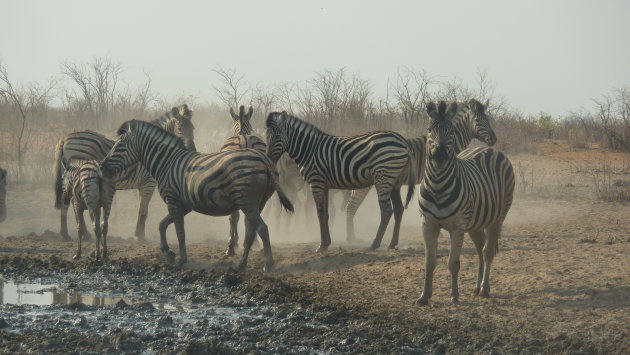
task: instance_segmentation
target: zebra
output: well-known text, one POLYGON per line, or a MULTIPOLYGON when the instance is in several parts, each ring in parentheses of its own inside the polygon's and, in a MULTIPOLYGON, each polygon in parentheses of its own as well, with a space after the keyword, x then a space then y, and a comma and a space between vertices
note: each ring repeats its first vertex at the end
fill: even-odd
MULTIPOLYGON (((63 170, 67 168, 71 160, 75 159, 82 160, 102 160, 113 146, 114 141, 99 133, 88 130, 72 132, 59 140, 55 150, 55 161, 53 173, 54 177, 55 201, 55 208, 61 209, 62 179, 63 170)), ((138 189, 140 204, 135 233, 139 241, 145 241, 145 223, 148 216, 148 206, 156 186, 156 182, 144 168, 139 166, 131 166, 122 174, 122 178, 116 182, 116 190, 138 189)), ((173 108, 158 119, 152 121, 152 123, 160 126, 170 132, 182 137, 188 149, 196 150, 194 142, 194 127, 191 121, 192 117, 192 110, 184 104, 173 108)), ((66 216, 62 213, 61 220, 60 233, 64 239, 69 239, 66 216)))
POLYGON ((169 262, 175 262, 175 254, 170 252, 166 239, 166 230, 169 224, 174 223, 179 244, 180 257, 176 265, 180 266, 187 262, 184 225, 184 216, 192 211, 213 216, 227 216, 240 209, 244 214, 246 229, 245 248, 238 268, 245 269, 249 252, 257 232, 262 239, 266 259, 265 270, 269 270, 273 265, 273 261, 267 225, 262 219, 260 213, 268 199, 276 190, 284 208, 293 212, 293 206, 279 187, 273 162, 264 153, 251 149, 244 149, 208 154, 189 151, 178 137, 150 123, 133 120, 125 123, 118 130, 119 137, 109 153, 101 163, 101 170, 104 178, 111 179, 129 167, 139 163, 156 179, 160 195, 167 205, 168 214, 159 224, 162 252, 169 262))
MULTIPOLYGON (((230 107, 230 114, 234 122, 233 127, 233 136, 227 139, 221 146, 220 152, 223 152, 240 149, 249 148, 257 150, 264 154, 266 153, 266 144, 263 140, 256 136, 251 134, 253 131, 250 121, 253 113, 253 107, 250 106, 248 112, 245 114, 245 107, 241 104, 238 116, 230 107)), ((230 215, 230 237, 228 247, 226 251, 226 256, 234 256, 239 237, 238 234, 238 222, 240 218, 240 212, 237 210, 230 215)))
MULTIPOLYGON (((453 120, 455 134, 454 139, 454 151, 457 154, 467 147, 471 141, 475 138, 485 143, 489 146, 493 146, 496 142, 496 136, 491 127, 490 120, 484 109, 489 105, 487 100, 485 105, 474 99, 472 99, 467 102, 458 104, 459 109, 453 120)), ((364 200, 371 188, 371 186, 364 189, 356 190, 352 190, 349 200, 345 206, 346 214, 347 240, 351 241, 355 239, 354 218, 357 210, 364 200)), ((418 166, 417 179, 416 184, 420 183, 423 176, 426 136, 421 137, 407 138, 408 143, 411 148, 414 158, 419 162, 418 166)), ((393 250, 398 245, 399 236, 400 220, 395 220, 394 234, 388 248, 393 250)))
POLYGON ((108 231, 108 220, 114 195, 116 190, 115 183, 106 181, 101 178, 99 164, 95 161, 78 161, 71 163, 64 172, 62 194, 62 214, 66 214, 71 201, 74 210, 77 223, 78 237, 78 244, 76 253, 74 257, 75 260, 81 258, 82 248, 82 240, 87 230, 84 218, 84 211, 87 209, 93 224, 94 232, 96 236, 96 260, 100 260, 102 255, 103 260, 107 260, 107 246, 106 239, 108 231), (101 222, 101 208, 102 210, 102 225, 101 222))
POLYGON ((6 193, 7 175, 7 171, 1 168, 0 169, 0 222, 3 222, 6 218, 7 211, 6 206, 6 193))
POLYGON ((455 128, 451 118, 457 114, 458 103, 447 104, 443 100, 437 105, 431 101, 426 107, 430 118, 427 137, 426 155, 427 159, 424 177, 420 185, 419 204, 423 217, 422 227, 425 246, 425 274, 424 289, 417 303, 425 306, 431 297, 433 273, 436 266, 437 239, 441 228, 448 230, 451 238, 451 245, 448 263, 451 276, 451 300, 456 303, 459 298, 458 285, 459 259, 462 247, 464 233, 468 232, 475 245, 479 259, 479 266, 475 293, 482 297, 489 297, 490 286, 489 281, 491 263, 498 249, 498 243, 503 223, 512 203, 515 179, 512 166, 506 155, 489 147, 469 149, 456 155, 454 147, 455 128))
POLYGON ((275 163, 286 151, 300 168, 302 175, 309 185, 316 205, 320 225, 321 243, 317 250, 321 252, 325 251, 331 243, 328 221, 328 189, 357 189, 375 185, 381 210, 381 221, 375 238, 370 248, 373 250, 379 247, 384 233, 393 211, 396 216, 402 215, 403 205, 400 194, 400 187, 402 183, 402 172, 409 163, 413 166, 408 177, 409 188, 407 196, 407 205, 413 195, 416 167, 416 162, 412 157, 406 140, 398 132, 382 131, 347 137, 328 135, 313 125, 284 112, 271 112, 266 120, 268 148, 268 155, 275 163))

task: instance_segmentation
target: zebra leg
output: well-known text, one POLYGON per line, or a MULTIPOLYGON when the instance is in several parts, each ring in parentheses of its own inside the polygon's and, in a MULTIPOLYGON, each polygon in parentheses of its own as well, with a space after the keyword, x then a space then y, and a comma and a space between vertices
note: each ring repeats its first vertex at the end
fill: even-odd
POLYGON ((375 185, 378 193, 378 199, 380 207, 381 213, 381 221, 379 226, 377 232, 376 236, 372 244, 369 249, 371 250, 375 250, 379 248, 386 229, 393 212, 391 198, 392 191, 391 187, 385 184, 375 185))
POLYGON ((487 298, 490 297, 490 270, 492 262, 494 257, 498 251, 498 240, 500 236, 502 227, 502 221, 490 226, 487 230, 487 236, 483 250, 484 264, 484 268, 483 279, 481 285, 479 296, 487 298))
POLYGON ((437 241, 440 230, 440 226, 436 224, 428 224, 425 217, 422 224, 424 241, 425 247, 425 277, 423 291, 420 297, 416 302, 416 304, 423 305, 427 305, 432 295, 432 286, 434 270, 437 264, 437 259, 436 255, 437 251, 437 241))
POLYGON ((240 216, 239 210, 235 210, 230 216, 230 236, 228 248, 226 251, 226 256, 235 256, 235 249, 238 243, 239 236, 238 235, 238 223, 240 216))
POLYGON ((138 190, 139 197, 140 201, 139 211, 136 228, 135 235, 139 241, 145 241, 145 226, 146 220, 148 216, 148 207, 154 191, 156 186, 150 186, 148 187, 144 186, 140 186, 138 190))
POLYGON ((352 241, 356 238, 354 224, 354 218, 359 207, 365 199, 371 188, 371 187, 351 191, 347 203, 345 207, 346 213, 347 235, 347 241, 352 241))
POLYGON ((67 215, 69 207, 69 205, 65 203, 63 203, 61 207, 60 216, 60 235, 62 236, 63 240, 69 240, 71 239, 68 232, 67 221, 67 215))
POLYGON ((102 252, 103 260, 106 261, 108 260, 107 249, 107 241, 106 243, 108 232, 108 219, 111 211, 111 207, 115 193, 115 186, 109 185, 107 189, 104 189, 103 206, 103 220, 101 224, 102 236, 102 252))
POLYGON ((101 257, 101 247, 102 239, 100 217, 101 217, 100 207, 95 208, 90 208, 90 216, 93 222, 93 228, 96 240, 95 251, 95 259, 100 261, 101 257))
POLYGON ((478 268, 478 272, 476 282, 476 286, 474 292, 475 296, 479 294, 484 272, 484 263, 483 250, 484 242, 486 238, 484 231, 480 230, 481 231, 468 232, 475 246, 477 252, 479 263, 478 268))
POLYGON ((244 212, 245 216, 245 225, 246 229, 245 233, 244 248, 243 254, 241 260, 238 265, 238 269, 242 270, 246 268, 249 253, 257 232, 258 222, 252 214, 252 212, 244 212))
POLYGON ((169 224, 173 223, 173 219, 170 213, 162 219, 162 220, 159 224, 159 228, 161 247, 161 251, 169 263, 174 263, 175 259, 175 253, 169 250, 169 248, 166 237, 166 231, 169 224))
POLYGON ((458 275, 460 268, 460 258, 463 242, 464 232, 460 230, 450 232, 451 243, 448 262, 449 270, 451 274, 451 301, 455 303, 459 302, 458 279, 458 275))
POLYGON ((175 227, 178 240, 179 248, 180 259, 175 266, 181 266, 187 262, 187 254, 185 240, 184 220, 184 216, 187 212, 185 213, 174 213, 173 220, 175 227))
POLYGON ((398 244, 399 240, 399 235, 402 218, 404 210, 404 206, 400 194, 400 188, 394 188, 391 193, 391 197, 393 205, 394 215, 394 229, 392 239, 388 248, 389 249, 395 249, 398 244))
POLYGON ((77 204, 79 203, 73 203, 74 207, 76 220, 77 222, 78 242, 76 254, 74 255, 73 259, 78 259, 81 257, 82 247, 82 239, 86 230, 85 222, 83 214, 84 209, 77 204))
POLYGON ((320 227, 320 232, 321 240, 320 245, 317 250, 317 252, 322 252, 326 251, 331 243, 331 240, 328 222, 329 217, 328 212, 328 189, 322 188, 319 186, 311 186, 312 194, 316 205, 317 211, 320 227))

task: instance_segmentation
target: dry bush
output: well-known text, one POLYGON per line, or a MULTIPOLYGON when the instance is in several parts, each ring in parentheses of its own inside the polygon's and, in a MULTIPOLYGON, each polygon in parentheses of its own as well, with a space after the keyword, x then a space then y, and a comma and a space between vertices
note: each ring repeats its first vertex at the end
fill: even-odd
POLYGON ((630 201, 630 180, 619 179, 619 169, 616 170, 610 161, 605 160, 597 165, 593 173, 593 179, 596 198, 603 201, 610 202, 623 202, 630 201))

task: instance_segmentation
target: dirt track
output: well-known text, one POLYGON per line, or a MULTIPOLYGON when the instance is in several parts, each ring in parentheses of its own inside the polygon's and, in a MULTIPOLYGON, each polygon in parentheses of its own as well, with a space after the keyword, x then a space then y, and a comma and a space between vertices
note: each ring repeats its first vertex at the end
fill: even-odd
MULTIPOLYGON (((30 221, 14 218, 13 230, 8 219, 0 228, 0 275, 6 279, 32 280, 50 277, 57 278, 60 290, 102 294, 112 289, 130 297, 156 298, 147 288, 155 283, 167 282, 169 297, 187 304, 217 303, 230 306, 228 299, 267 320, 260 323, 209 325, 200 320, 185 328, 174 314, 172 327, 164 326, 163 342, 155 332, 147 334, 126 324, 110 325, 99 331, 62 322, 57 327, 27 327, 27 320, 19 321, 18 313, 25 311, 8 305, 0 306, 9 326, 0 330, 0 351, 156 351, 205 350, 245 352, 368 352, 415 353, 429 352, 588 353, 626 353, 630 352, 630 218, 630 205, 599 202, 593 198, 593 174, 586 168, 601 158, 601 152, 568 152, 553 146, 539 155, 511 156, 512 163, 531 164, 534 168, 533 190, 518 195, 506 223, 498 255, 493 266, 491 299, 481 299, 472 295, 478 258, 469 239, 465 241, 460 276, 461 302, 455 306, 449 302, 450 284, 445 257, 448 253, 448 236, 440 237, 439 262, 434 283, 434 294, 429 307, 414 306, 423 279, 424 261, 416 206, 406 212, 399 250, 366 252, 374 229, 368 220, 358 228, 362 240, 351 245, 343 243, 344 233, 334 232, 332 251, 322 255, 314 253, 318 228, 312 223, 308 229, 292 229, 282 237, 271 237, 276 265, 273 273, 261 273, 263 262, 260 252, 253 254, 246 272, 238 273, 229 269, 238 259, 223 257, 225 243, 222 232, 200 231, 192 219, 189 247, 189 263, 181 270, 172 269, 160 259, 156 241, 141 246, 125 238, 113 238, 110 244, 113 261, 109 266, 96 265, 88 259, 78 262, 71 261, 75 243, 60 242, 53 233, 45 235, 34 227, 35 235, 26 236, 30 221), (109 273, 112 277, 108 287, 88 281, 109 273), (128 281, 129 274, 148 281, 128 281), (282 319, 292 326, 283 328, 282 319), (116 287, 117 282, 128 288, 116 287)), ((161 318, 165 314, 132 306, 126 309, 111 308, 111 317, 123 317, 128 312, 161 318)), ((57 230, 55 213, 48 211, 36 219, 39 226, 50 222, 49 229, 57 230)), ((8 196, 11 203, 28 194, 26 190, 8 196)), ((49 306, 53 322, 56 308, 49 306)), ((98 312, 98 308, 72 312, 98 312)), ((227 225, 227 220, 218 220, 215 224, 227 225)), ((171 247, 176 250, 173 237, 171 247)))

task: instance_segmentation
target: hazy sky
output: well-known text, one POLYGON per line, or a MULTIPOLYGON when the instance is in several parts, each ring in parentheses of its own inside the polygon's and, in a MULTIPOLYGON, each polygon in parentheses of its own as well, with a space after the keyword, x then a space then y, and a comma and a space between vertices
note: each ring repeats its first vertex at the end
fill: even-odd
POLYGON ((398 67, 404 66, 446 78, 456 76, 474 86, 477 70, 485 70, 497 87, 497 93, 505 97, 512 106, 528 113, 547 112, 557 116, 590 105, 590 98, 606 93, 612 88, 630 84, 630 0, 583 1, 547 0, 525 1, 492 0, 484 1, 235 1, 58 1, 0 0, 0 59, 15 82, 42 81, 60 72, 59 66, 62 61, 84 62, 98 56, 105 56, 124 65, 126 80, 138 85, 143 68, 151 73, 154 91, 169 96, 188 94, 198 96, 200 101, 216 100, 212 89, 218 79, 211 69, 220 66, 237 69, 251 83, 303 82, 313 77, 316 70, 344 68, 372 82, 375 98, 384 92, 388 78, 395 79, 398 67))

